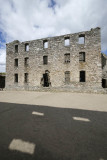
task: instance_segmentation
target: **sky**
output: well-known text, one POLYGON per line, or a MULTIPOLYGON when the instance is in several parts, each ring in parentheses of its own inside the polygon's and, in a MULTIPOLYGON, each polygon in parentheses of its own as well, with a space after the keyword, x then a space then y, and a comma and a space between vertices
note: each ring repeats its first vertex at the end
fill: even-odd
POLYGON ((15 40, 24 41, 31 40, 53 36, 63 35, 66 34, 73 33, 90 30, 92 28, 101 27, 101 37, 102 45, 101 43, 102 52, 106 54, 107 54, 107 0, 0 0, 0 72, 5 72, 6 60, 6 43, 8 43, 15 40))

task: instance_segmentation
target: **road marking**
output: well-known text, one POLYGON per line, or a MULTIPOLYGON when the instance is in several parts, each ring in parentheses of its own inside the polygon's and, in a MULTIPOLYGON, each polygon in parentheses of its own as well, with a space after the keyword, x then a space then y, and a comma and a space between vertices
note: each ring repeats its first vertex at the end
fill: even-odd
POLYGON ((44 116, 44 113, 37 112, 33 111, 32 114, 42 116, 44 116))
POLYGON ((74 120, 76 120, 88 122, 91 121, 87 118, 79 117, 73 117, 74 120))
POLYGON ((10 144, 9 147, 10 150, 15 150, 26 153, 31 154, 33 154, 35 149, 35 144, 33 143, 27 142, 20 139, 13 139, 10 144))

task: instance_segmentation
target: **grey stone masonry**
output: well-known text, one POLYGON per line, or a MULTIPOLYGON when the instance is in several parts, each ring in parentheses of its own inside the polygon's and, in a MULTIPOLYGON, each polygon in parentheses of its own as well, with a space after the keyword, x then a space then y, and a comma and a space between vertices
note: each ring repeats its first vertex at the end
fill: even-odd
POLYGON ((101 41, 100 28, 98 27, 88 31, 65 35, 34 40, 22 42, 16 40, 6 45, 7 52, 6 63, 6 74, 7 72, 6 81, 6 89, 19 90, 52 90, 71 91, 84 92, 93 91, 97 92, 102 89, 102 83, 101 48, 101 41))

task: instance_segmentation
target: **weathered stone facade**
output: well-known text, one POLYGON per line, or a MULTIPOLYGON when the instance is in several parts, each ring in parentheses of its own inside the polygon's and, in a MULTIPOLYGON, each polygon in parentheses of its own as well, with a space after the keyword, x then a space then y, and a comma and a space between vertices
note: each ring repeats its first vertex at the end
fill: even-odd
POLYGON ((81 32, 73 34, 69 34, 61 36, 52 37, 24 42, 20 42, 17 40, 7 44, 7 49, 6 70, 7 74, 6 79, 6 89, 31 90, 49 90, 47 89, 53 90, 84 91, 88 92, 89 91, 93 91, 97 92, 98 90, 102 90, 102 79, 101 56, 101 41, 100 28, 95 28, 85 32, 81 32))

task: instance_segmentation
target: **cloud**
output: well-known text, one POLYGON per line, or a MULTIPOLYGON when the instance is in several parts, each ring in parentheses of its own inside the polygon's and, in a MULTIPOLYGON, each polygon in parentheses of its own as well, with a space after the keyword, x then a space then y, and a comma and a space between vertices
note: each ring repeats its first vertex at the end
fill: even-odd
POLYGON ((5 64, 6 62, 6 54, 5 49, 0 49, 0 64, 5 64))
POLYGON ((0 49, 0 72, 5 72, 5 71, 6 65, 5 67, 6 61, 6 53, 5 49, 0 49))
POLYGON ((107 8, 107 4, 106 0, 52 0, 5 0, 0 0, 0 32, 2 32, 2 37, 0 40, 2 45, 2 49, 5 48, 4 44, 2 41, 3 38, 7 43, 16 40, 24 41, 53 36, 64 34, 72 33, 89 30, 98 26, 101 27, 102 49, 103 52, 107 50, 107 20, 106 16, 107 14, 107 10, 103 8, 107 8))

